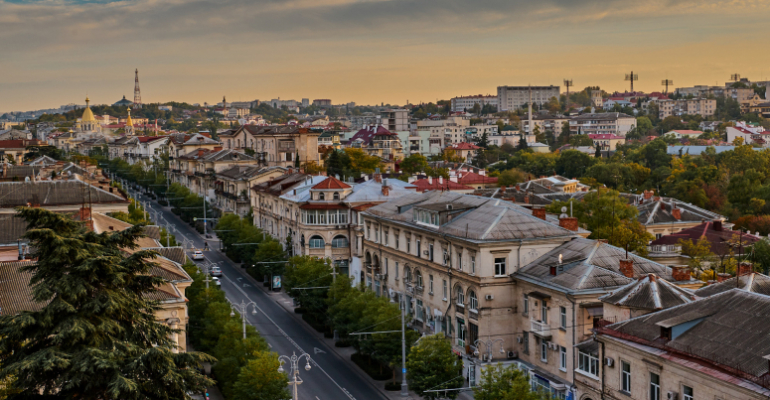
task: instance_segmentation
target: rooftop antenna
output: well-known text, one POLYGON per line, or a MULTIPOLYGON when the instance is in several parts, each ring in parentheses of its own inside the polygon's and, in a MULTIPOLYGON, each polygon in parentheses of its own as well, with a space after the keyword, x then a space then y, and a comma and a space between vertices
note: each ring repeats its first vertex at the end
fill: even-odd
POLYGON ((563 81, 566 88, 566 99, 565 110, 568 111, 569 99, 569 90, 573 85, 573 80, 571 79, 564 79, 564 81, 563 81))
POLYGON ((668 94, 668 90, 669 86, 673 86, 673 80, 668 79, 664 79, 663 81, 662 79, 661 85, 665 86, 665 89, 664 94, 668 94))
POLYGON ((639 74, 634 74, 632 70, 631 73, 625 75, 625 81, 630 81, 630 86, 631 92, 634 92, 634 82, 639 80, 638 75, 639 74))
POLYGON ((731 74, 730 80, 735 82, 740 81, 741 77, 741 75, 737 73, 732 73, 734 74, 731 74))

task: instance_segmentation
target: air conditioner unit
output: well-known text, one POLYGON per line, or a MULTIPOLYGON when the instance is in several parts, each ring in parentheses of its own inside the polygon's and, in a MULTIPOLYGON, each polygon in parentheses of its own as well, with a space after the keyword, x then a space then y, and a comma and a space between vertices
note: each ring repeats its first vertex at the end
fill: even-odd
POLYGON ((429 250, 424 250, 423 253, 425 255, 429 255, 429 250))
POLYGON ((508 351, 507 354, 508 359, 513 359, 518 358, 518 352, 516 351, 508 351))
POLYGON ((677 400, 678 398, 678 394, 677 392, 669 391, 667 393, 667 400, 677 400))
POLYGON ((613 367, 614 363, 614 359, 609 357, 606 357, 605 360, 605 364, 609 367, 613 367))
POLYGON ((520 344, 523 343, 523 337, 520 336, 516 338, 518 344, 519 342, 520 344))
POLYGON ((491 294, 487 294, 486 296, 485 294, 485 299, 488 300, 493 300, 494 298, 495 297, 491 294))

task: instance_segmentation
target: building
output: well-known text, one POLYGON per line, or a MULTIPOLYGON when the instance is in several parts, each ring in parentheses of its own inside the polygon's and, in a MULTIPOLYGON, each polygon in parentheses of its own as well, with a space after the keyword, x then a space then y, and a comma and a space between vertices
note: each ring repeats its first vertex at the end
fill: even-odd
POLYGON ((223 170, 215 173, 215 180, 213 184, 215 195, 213 205, 224 214, 233 213, 243 218, 249 212, 251 204, 250 197, 251 192, 250 188, 258 184, 280 176, 285 174, 286 169, 281 167, 262 167, 253 165, 234 165, 229 168, 223 170))
POLYGON ((554 97, 560 99, 560 86, 549 85, 551 86, 498 86, 497 92, 498 111, 514 111, 528 104, 530 100, 530 90, 532 105, 536 104, 542 106, 554 97))
POLYGON ((749 106, 749 112, 758 114, 765 118, 770 118, 770 102, 764 101, 749 106))
POLYGON ((218 179, 218 174, 235 166, 253 166, 257 164, 254 158, 236 150, 224 150, 221 146, 210 149, 199 148, 169 160, 170 181, 185 186, 193 193, 213 201, 217 198, 215 183, 218 179))
POLYGON ((96 119, 90 107, 90 100, 87 96, 86 100, 86 106, 82 115, 80 119, 75 123, 74 127, 75 131, 80 132, 101 132, 101 126, 96 119))
POLYGON ((591 113, 583 114, 573 117, 570 121, 570 134, 611 134, 619 136, 625 136, 636 124, 636 118, 627 114, 616 112, 609 112, 607 113, 591 113))
POLYGON ((529 124, 529 120, 525 119, 521 121, 524 132, 534 135, 536 131, 541 133, 552 132, 557 136, 561 133, 564 122, 568 123, 570 121, 570 117, 561 115, 555 115, 547 113, 537 113, 532 116, 533 129, 530 129, 529 124))
POLYGON ((770 297, 738 289, 733 289, 715 295, 650 314, 598 328, 596 336, 597 344, 585 344, 592 349, 581 356, 590 373, 582 375, 577 383, 583 395, 580 399, 648 399, 653 400, 676 399, 688 400, 701 399, 764 399, 770 396, 770 385, 767 355, 770 351, 770 344, 764 339, 768 333, 767 319, 770 315, 770 297))
POLYGON ((445 179, 442 177, 435 178, 431 177, 413 180, 410 178, 410 183, 415 186, 418 193, 422 193, 430 191, 447 192, 452 192, 470 194, 474 192, 474 188, 457 182, 450 179, 445 179))
POLYGON ((670 234, 658 237, 649 244, 649 257, 662 260, 669 260, 673 263, 680 265, 687 263, 687 258, 681 256, 681 241, 690 241, 695 244, 702 238, 708 241, 712 253, 721 260, 731 257, 731 253, 738 255, 749 254, 753 244, 761 239, 757 236, 739 231, 734 231, 726 228, 721 220, 702 222, 692 227, 670 234))
POLYGON ((451 150, 457 156, 461 158, 466 162, 470 163, 476 155, 480 147, 466 142, 462 142, 458 143, 455 143, 445 149, 445 151, 451 150))
POLYGON ((387 129, 392 132, 405 131, 409 131, 410 127, 410 123, 409 112, 404 109, 390 109, 381 112, 381 124, 387 129))
POLYGON ((641 194, 622 194, 626 199, 628 203, 633 205, 638 209, 637 219, 644 226, 648 233, 654 235, 656 239, 688 229, 700 226, 705 221, 721 221, 723 227, 730 230, 733 224, 727 222, 726 217, 674 198, 657 196, 652 190, 646 190, 641 194))
POLYGON ((12 140, 0 140, 0 161, 2 164, 11 160, 17 164, 22 164, 24 160, 24 156, 28 151, 28 147, 33 146, 46 146, 46 144, 36 139, 16 139, 12 140))
POLYGON ((498 96, 488 95, 480 95, 462 96, 451 98, 451 112, 458 112, 469 111, 477 104, 481 107, 488 105, 498 108, 498 96))
POLYGON ((762 126, 752 126, 744 122, 738 121, 732 126, 726 126, 726 135, 728 143, 734 143, 735 139, 742 138, 745 144, 757 144, 763 147, 770 145, 770 131, 765 131, 762 126))
POLYGON ((301 165, 310 162, 314 162, 320 165, 322 161, 318 152, 318 138, 322 133, 316 130, 294 126, 266 126, 244 125, 233 131, 218 135, 225 149, 235 149, 243 151, 253 151, 260 166, 278 166, 286 168, 294 167, 297 163, 301 165))
POLYGON ((702 131, 688 130, 673 130, 668 132, 667 132, 663 135, 672 135, 673 137, 681 139, 682 138, 688 138, 692 139, 697 138, 704 133, 702 131))
POLYGON ((588 134, 588 138, 592 139, 594 148, 598 148, 602 151, 615 151, 617 146, 625 144, 625 137, 612 134, 588 134))
POLYGON ((383 126, 377 125, 369 127, 365 127, 353 135, 348 143, 348 147, 359 148, 365 151, 368 155, 377 156, 386 161, 394 162, 404 158, 403 146, 397 134, 390 131, 383 126))
POLYGON ((457 172, 456 177, 450 175, 450 180, 454 181, 456 178, 456 182, 462 185, 468 186, 478 190, 492 188, 496 188, 498 185, 498 178, 487 176, 484 174, 480 174, 473 172, 457 172))
POLYGON ((685 99, 675 100, 665 99, 656 101, 659 108, 659 118, 662 119, 673 115, 677 116, 684 115, 699 115, 705 118, 711 116, 713 116, 716 110, 716 99, 700 98, 696 98, 692 99, 685 99))
POLYGON ((213 150, 217 148, 221 150, 222 144, 206 135, 198 133, 189 134, 179 133, 168 135, 169 139, 167 143, 169 158, 172 159, 188 154, 193 151, 198 150, 213 150))
POLYGON ((313 106, 322 107, 320 108, 331 107, 332 103, 330 99, 314 99, 312 103, 313 106))

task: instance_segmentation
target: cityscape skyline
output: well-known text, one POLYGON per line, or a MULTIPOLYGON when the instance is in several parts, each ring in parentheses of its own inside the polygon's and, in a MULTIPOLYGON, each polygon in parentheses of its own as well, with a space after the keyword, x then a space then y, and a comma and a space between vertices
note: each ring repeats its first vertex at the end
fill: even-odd
POLYGON ((0 1, 0 49, 14 56, 1 59, 0 111, 17 111, 42 109, 80 101, 87 95, 96 103, 112 104, 124 95, 131 99, 133 69, 142 70, 143 101, 147 103, 177 101, 196 103, 218 101, 224 95, 233 100, 284 98, 331 98, 335 104, 354 102, 362 104, 433 102, 461 95, 493 94, 498 85, 560 85, 564 78, 574 80, 574 90, 597 85, 610 92, 630 88, 622 78, 632 70, 640 76, 634 87, 645 92, 662 91, 661 80, 672 79, 675 87, 725 83, 734 72, 754 80, 764 80, 770 74, 762 57, 750 56, 754 63, 739 62, 763 43, 751 28, 767 20, 769 5, 756 1, 651 1, 639 6, 616 2, 598 4, 588 1, 481 1, 477 2, 357 1, 289 1, 280 4, 226 0, 216 5, 195 1, 156 2, 151 0, 91 2, 63 0, 39 1, 0 1))

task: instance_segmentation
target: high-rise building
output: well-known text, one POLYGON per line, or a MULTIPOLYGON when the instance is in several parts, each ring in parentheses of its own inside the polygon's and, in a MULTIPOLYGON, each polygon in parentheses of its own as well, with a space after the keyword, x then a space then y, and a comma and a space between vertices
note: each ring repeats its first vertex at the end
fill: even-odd
POLYGON ((471 96, 463 96, 455 97, 451 99, 451 110, 454 112, 460 112, 472 109, 475 104, 479 104, 482 108, 485 105, 491 105, 497 107, 498 105, 498 97, 491 95, 473 95, 471 96))
POLYGON ((525 105, 529 102, 529 92, 531 88, 532 104, 542 105, 546 103, 553 97, 559 98, 560 94, 560 86, 550 85, 548 86, 499 86, 497 89, 497 101, 498 111, 506 111, 518 109, 525 105))

